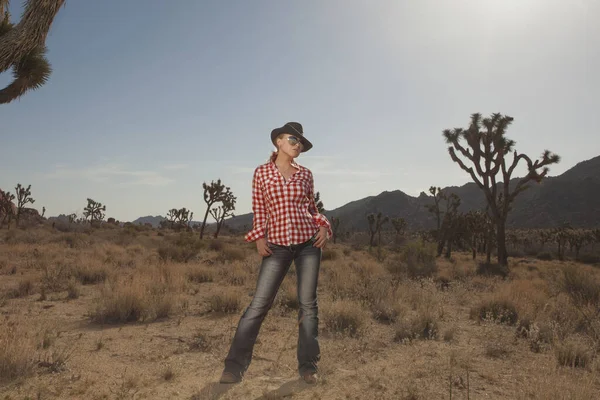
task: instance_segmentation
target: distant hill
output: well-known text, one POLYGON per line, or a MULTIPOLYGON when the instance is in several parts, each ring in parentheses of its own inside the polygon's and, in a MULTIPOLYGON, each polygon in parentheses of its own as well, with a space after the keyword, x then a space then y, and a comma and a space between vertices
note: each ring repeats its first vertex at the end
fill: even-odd
MULTIPOLYGON (((546 178, 539 185, 532 181, 529 188, 517 196, 507 220, 508 228, 543 228, 554 227, 564 222, 568 222, 575 227, 588 228, 600 226, 600 156, 581 162, 559 176, 546 178)), ((380 212, 391 217, 403 217, 411 229, 429 229, 435 227, 435 220, 424 206, 433 203, 433 197, 423 192, 416 198, 398 190, 394 191, 385 191, 376 196, 372 196, 353 201, 333 210, 324 212, 329 217, 339 217, 344 230, 349 229, 360 231, 368 231, 367 213, 380 212)), ((485 208, 485 197, 475 183, 468 183, 459 187, 446 187, 441 190, 450 193, 456 193, 461 199, 460 212, 485 208)), ((238 230, 250 229, 252 223, 252 213, 247 213, 225 221, 228 227, 238 230)), ((510 184, 513 188, 519 178, 511 179, 510 184)))
POLYGON ((142 225, 146 223, 150 223, 155 228, 159 227, 160 222, 164 220, 166 220, 166 218, 160 215, 156 216, 148 216, 140 217, 133 221, 131 222, 136 225, 140 224, 142 225))

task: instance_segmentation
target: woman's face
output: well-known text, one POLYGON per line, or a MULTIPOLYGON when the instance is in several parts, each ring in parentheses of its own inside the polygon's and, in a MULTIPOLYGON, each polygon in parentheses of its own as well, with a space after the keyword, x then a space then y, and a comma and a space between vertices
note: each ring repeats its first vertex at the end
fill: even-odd
POLYGON ((293 135, 287 134, 283 134, 277 141, 279 150, 290 156, 292 158, 296 158, 302 152, 303 146, 299 139, 293 135))

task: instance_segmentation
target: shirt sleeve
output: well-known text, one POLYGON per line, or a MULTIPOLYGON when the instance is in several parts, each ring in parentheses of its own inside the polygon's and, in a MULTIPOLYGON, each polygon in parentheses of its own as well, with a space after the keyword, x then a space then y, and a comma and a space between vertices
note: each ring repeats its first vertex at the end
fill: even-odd
POLYGON ((330 222, 328 220, 325 215, 319 213, 315 203, 314 194, 314 183, 313 176, 311 172, 309 172, 309 206, 308 208, 309 212, 312 216, 313 220, 318 227, 326 227, 327 229, 328 238, 332 238, 333 234, 330 222))
POLYGON ((252 187, 252 199, 253 221, 253 228, 245 236, 245 241, 250 242, 266 237, 266 229, 268 213, 266 207, 264 192, 264 187, 261 181, 260 176, 259 169, 257 168, 254 173, 252 187))

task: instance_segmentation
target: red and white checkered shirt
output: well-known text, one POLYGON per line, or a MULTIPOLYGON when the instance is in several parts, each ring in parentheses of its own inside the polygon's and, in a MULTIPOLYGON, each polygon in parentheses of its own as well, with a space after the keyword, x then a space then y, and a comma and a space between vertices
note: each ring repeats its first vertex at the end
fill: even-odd
POLYGON ((286 181, 273 162, 269 162, 259 166, 254 171, 252 190, 253 229, 245 235, 246 242, 252 242, 264 237, 271 243, 287 246, 308 241, 314 236, 320 227, 327 227, 328 237, 332 236, 331 226, 327 218, 318 212, 314 199, 314 184, 312 171, 295 163, 291 164, 299 170, 286 181))

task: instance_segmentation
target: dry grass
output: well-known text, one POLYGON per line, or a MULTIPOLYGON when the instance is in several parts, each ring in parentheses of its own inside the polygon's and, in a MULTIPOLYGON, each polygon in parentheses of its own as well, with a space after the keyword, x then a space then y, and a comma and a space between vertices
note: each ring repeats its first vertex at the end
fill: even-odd
POLYGON ((297 292, 294 266, 286 277, 260 332, 254 351, 255 356, 243 384, 225 389, 216 384, 239 317, 253 294, 260 260, 252 244, 245 244, 239 237, 199 238, 197 234, 164 232, 135 228, 57 232, 45 227, 35 230, 0 234, 0 390, 7 399, 112 398, 255 398, 344 399, 354 398, 411 399, 449 398, 451 389, 453 398, 530 399, 563 398, 581 399, 600 398, 599 315, 600 272, 592 267, 574 263, 522 258, 512 260, 510 271, 502 276, 476 273, 481 260, 464 253, 455 253, 451 259, 434 258, 431 244, 407 241, 381 252, 367 252, 362 245, 329 244, 324 253, 319 286, 320 343, 322 351, 321 382, 313 387, 299 386, 296 379, 297 292))

